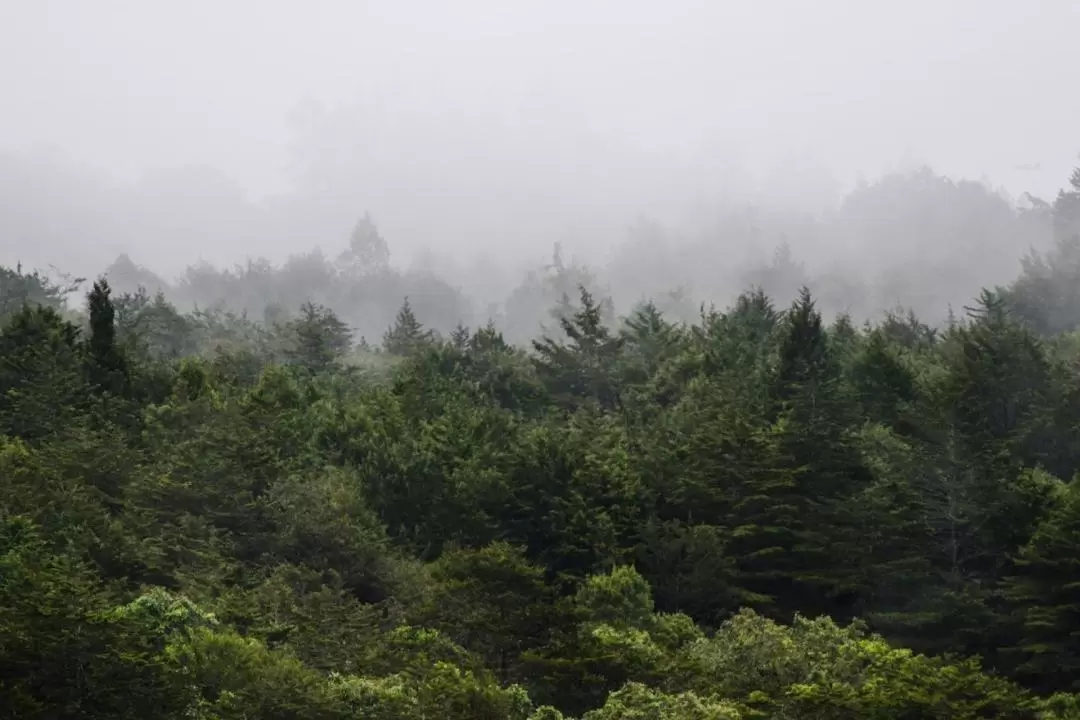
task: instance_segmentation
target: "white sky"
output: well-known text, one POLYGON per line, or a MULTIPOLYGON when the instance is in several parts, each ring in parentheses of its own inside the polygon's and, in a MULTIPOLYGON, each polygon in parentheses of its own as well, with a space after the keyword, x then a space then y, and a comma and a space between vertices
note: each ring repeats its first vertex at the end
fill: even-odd
MULTIPOLYGON (((418 196, 453 185, 462 217, 479 215, 494 183, 520 184, 543 196, 563 176, 519 169, 559 161, 563 174, 576 174, 574 147, 596 156, 578 180, 630 216, 640 209, 629 204, 656 191, 618 159, 639 152, 687 168, 678 182, 688 183, 715 158, 735 158, 760 174, 791 153, 813 155, 844 183, 917 159, 953 176, 986 177, 1016 193, 1029 189, 1048 197, 1064 183, 1080 152, 1080 42, 1080 3, 1075 0, 805 0, 708 1, 470 0, 437 2, 338 0, 0 0, 0 151, 50 147, 127 179, 148 167, 210 163, 236 179, 255 196, 286 189, 291 144, 290 113, 305 98, 329 108, 351 104, 379 133, 362 140, 383 150, 371 170, 384 193, 367 204, 394 218, 393 201, 424 213, 423 201, 409 205, 410 182, 428 176, 418 196)), ((479 230, 463 224, 451 238, 479 230)))

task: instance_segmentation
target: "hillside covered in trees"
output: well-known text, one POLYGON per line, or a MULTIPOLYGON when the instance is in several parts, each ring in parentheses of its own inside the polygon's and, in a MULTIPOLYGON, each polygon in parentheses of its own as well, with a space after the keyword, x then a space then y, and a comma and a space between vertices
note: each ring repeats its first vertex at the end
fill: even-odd
MULTIPOLYGON (((658 298, 619 318, 612 303, 562 266, 563 295, 537 340, 509 342, 495 322, 437 332, 427 314, 455 309, 445 301, 422 311, 406 300, 408 277, 380 274, 379 298, 399 289, 397 316, 381 336, 363 333, 316 296, 328 289, 317 273, 299 296, 256 317, 221 306, 181 309, 164 294, 114 291, 102 278, 79 304, 73 289, 17 267, 0 269, 0 711, 12 718, 441 718, 457 720, 848 718, 1080 718, 1080 372, 1080 170, 1047 213, 1056 244, 1026 258, 1015 281, 989 287, 938 325, 902 311, 863 323, 819 310, 816 286, 783 303, 753 286, 727 308, 676 313, 658 298)), ((339 273, 359 277, 385 261, 374 228, 362 224, 339 273)))

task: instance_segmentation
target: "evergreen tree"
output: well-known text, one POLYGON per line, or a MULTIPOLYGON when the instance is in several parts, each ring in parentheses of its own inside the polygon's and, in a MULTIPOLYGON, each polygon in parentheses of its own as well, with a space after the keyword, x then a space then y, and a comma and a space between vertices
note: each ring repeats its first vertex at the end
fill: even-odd
POLYGON ((871 477, 849 436, 858 419, 856 407, 840 375, 840 367, 831 355, 821 316, 805 287, 787 314, 773 386, 777 416, 776 433, 778 460, 785 467, 793 469, 798 508, 797 541, 792 548, 791 592, 781 599, 793 610, 813 608, 813 612, 843 616, 853 611, 860 590, 853 581, 859 574, 850 559, 858 556, 849 551, 860 542, 855 533, 859 494, 869 486, 871 477))
POLYGON ((88 295, 89 331, 87 342, 87 359, 88 375, 91 382, 102 390, 118 395, 126 388, 128 371, 127 364, 118 344, 115 322, 115 309, 111 299, 111 290, 106 279, 100 279, 94 283, 93 288, 88 295))
POLYGON ((504 543, 496 543, 474 551, 456 550, 447 553, 434 564, 433 573, 438 585, 422 615, 432 625, 442 630, 463 647, 478 653, 503 683, 523 679, 524 665, 523 655, 542 646, 546 640, 554 612, 552 593, 543 582, 543 569, 528 562, 522 550, 504 543))
POLYGON ((1040 343, 1030 332, 1010 318, 1003 299, 986 290, 976 308, 970 310, 971 323, 955 332, 955 351, 949 357, 949 373, 940 397, 947 405, 949 423, 954 430, 964 458, 959 472, 970 478, 964 490, 978 509, 982 560, 979 572, 997 578, 1007 565, 1007 553, 1026 542, 1040 518, 1040 504, 1020 481, 1025 469, 1044 465, 1052 456, 1053 441, 1046 424, 1050 416, 1050 369, 1040 343))
POLYGON ((534 361, 538 374, 552 395, 567 407, 574 407, 584 401, 591 401, 606 409, 620 406, 620 390, 614 372, 614 366, 625 340, 616 336, 604 325, 601 305, 595 302, 590 292, 582 286, 580 290, 580 308, 570 317, 559 320, 568 342, 561 342, 547 336, 532 343, 537 357, 534 361))
POLYGON ((865 418, 888 425, 898 431, 904 421, 909 422, 908 409, 916 400, 915 378, 898 351, 891 345, 883 331, 876 329, 870 332, 864 346, 854 359, 851 372, 854 388, 858 394, 865 418))
POLYGON ((664 366, 672 360, 681 349, 683 340, 680 328, 665 319, 655 304, 651 301, 637 308, 633 314, 624 321, 624 325, 620 332, 620 338, 623 344, 619 358, 620 383, 640 397, 638 404, 639 411, 647 411, 650 405, 659 399, 654 382, 664 366))
POLYGON ((331 309, 313 303, 309 301, 301 307, 299 317, 289 323, 288 328, 291 335, 292 345, 286 349, 285 356, 292 362, 314 373, 325 372, 335 367, 352 347, 352 332, 346 325, 331 309))
POLYGON ((83 371, 78 328, 66 321, 53 309, 27 306, 8 319, 0 332, 0 433, 31 440, 64 433, 76 425, 87 410, 89 388, 83 371))
POLYGON ((37 271, 24 273, 21 265, 17 265, 14 269, 0 266, 0 323, 5 322, 10 316, 24 307, 44 306, 59 311, 64 307, 66 298, 83 282, 83 278, 73 278, 69 276, 61 276, 60 281, 56 283, 37 271))
POLYGON ((468 347, 469 341, 472 336, 468 328, 460 323, 451 331, 449 340, 452 347, 457 350, 462 351, 468 347))
POLYGON ((425 330, 423 326, 414 315, 408 298, 406 297, 396 317, 394 325, 386 331, 383 337, 383 347, 390 354, 400 356, 408 356, 418 352, 430 343, 433 338, 433 333, 429 330, 425 330))
POLYGON ((1030 540, 1020 551, 1016 561, 1016 574, 1008 579, 1005 593, 1023 622, 1022 638, 1015 652, 1021 661, 1019 672, 1035 686, 1050 690, 1080 690, 1080 559, 1076 551, 1080 538, 1080 482, 1075 480, 1062 491, 1058 505, 1040 525, 1030 540))
POLYGON ((372 275, 386 272, 389 260, 389 250, 386 242, 379 232, 370 214, 366 214, 357 222, 350 236, 348 250, 342 254, 338 263, 351 273, 362 275, 372 275))

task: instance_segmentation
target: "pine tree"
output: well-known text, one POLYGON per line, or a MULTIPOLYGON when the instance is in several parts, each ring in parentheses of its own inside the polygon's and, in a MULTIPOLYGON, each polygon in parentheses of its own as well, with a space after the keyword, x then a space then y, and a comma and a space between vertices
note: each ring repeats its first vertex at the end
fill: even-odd
POLYGON ((772 391, 771 384, 776 351, 777 334, 781 316, 775 309, 769 296, 759 289, 754 289, 739 296, 731 309, 724 313, 703 312, 701 325, 692 332, 700 353, 702 364, 701 371, 711 377, 721 378, 726 387, 735 391, 731 401, 736 400, 750 412, 766 416, 772 391))
POLYGON ((115 309, 110 296, 112 292, 106 279, 100 279, 94 283, 92 291, 88 295, 88 306, 90 333, 87 343, 87 367, 89 380, 102 390, 119 395, 126 388, 128 371, 126 361, 118 346, 115 322, 115 309))
POLYGON ((476 330, 469 339, 468 347, 471 352, 476 353, 494 352, 503 353, 510 351, 510 347, 504 338, 502 333, 498 331, 493 321, 489 320, 485 326, 476 330))
POLYGON ((383 337, 383 347, 390 354, 404 357, 414 354, 431 342, 433 335, 430 330, 425 330, 422 324, 418 321, 413 312, 407 296, 397 314, 394 325, 386 331, 383 337))
POLYGON ((522 549, 500 542, 475 550, 452 550, 443 555, 433 566, 432 572, 437 584, 430 601, 421 612, 427 623, 445 632, 463 647, 481 655, 503 683, 522 680, 522 655, 542 645, 548 634, 553 612, 551 592, 543 583, 543 569, 527 560, 522 549))
POLYGON ((468 347, 469 341, 472 336, 468 328, 459 322, 457 326, 451 331, 449 340, 452 347, 459 351, 463 351, 468 347))
POLYGON ((978 508, 982 558, 977 572, 987 579, 998 576, 1005 566, 1008 553, 1026 541, 1039 518, 1036 504, 1019 481, 1025 469, 1047 464, 1055 445, 1047 427, 1050 416, 1050 367, 1041 345, 1033 335, 1009 316, 1004 300, 995 293, 984 291, 976 307, 969 309, 970 324, 955 331, 955 350, 949 357, 949 373, 940 398, 946 409, 946 419, 963 459, 961 471, 968 478, 964 490, 978 508))
POLYGON ((596 402, 600 407, 611 409, 621 405, 617 380, 614 376, 614 368, 624 342, 622 338, 613 335, 603 321, 603 306, 595 301, 592 296, 582 285, 579 289, 581 306, 571 317, 560 319, 560 325, 568 340, 562 343, 548 336, 532 343, 537 356, 534 361, 538 373, 551 394, 566 407, 575 407, 583 401, 596 402))
POLYGON ((915 378, 895 348, 891 346, 883 331, 876 329, 871 331, 864 346, 854 359, 852 370, 853 383, 860 400, 865 418, 897 429, 908 405, 916 400, 915 378))
POLYGON ((792 570, 793 592, 785 599, 793 610, 843 616, 851 612, 859 594, 854 582, 859 570, 851 565, 852 552, 845 553, 845 544, 860 542, 855 535, 858 494, 868 488, 871 478, 848 434, 858 423, 857 408, 842 380, 839 366, 831 355, 821 316, 808 290, 803 288, 787 315, 773 387, 778 459, 782 466, 794 470, 794 494, 799 504, 797 542, 791 550, 795 566, 792 570))
POLYGON ((290 362, 305 368, 314 373, 325 372, 335 367, 352 346, 352 333, 343 321, 330 309, 309 301, 302 306, 300 317, 289 323, 288 328, 292 337, 292 346, 287 349, 285 353, 290 362))
POLYGON ((0 433, 33 440, 69 431, 81 418, 86 409, 90 386, 86 378, 84 355, 81 351, 78 328, 62 319, 55 309, 40 307, 25 307, 10 317, 0 331, 0 433))
POLYGON ((780 347, 779 360, 774 386, 776 402, 781 406, 788 404, 797 396, 809 399, 812 405, 818 391, 838 376, 838 369, 831 360, 821 315, 818 311, 808 289, 804 287, 788 312, 784 337, 780 347))
POLYGON ((642 385, 652 378, 664 363, 680 349, 679 328, 666 320, 654 302, 649 301, 636 309, 633 314, 624 321, 624 326, 620 332, 623 344, 622 373, 629 384, 642 385))
POLYGON ((386 242, 379 232, 370 214, 366 213, 355 225, 350 237, 348 250, 341 254, 338 263, 350 272, 359 275, 370 275, 385 272, 389 261, 389 250, 386 242))
POLYGON ((1019 673, 1041 689, 1073 691, 1080 689, 1080 556, 1076 553, 1080 544, 1080 481, 1073 480, 1064 491, 1058 506, 1038 528, 1031 539, 1021 550, 1016 560, 1016 574, 1007 581, 1005 593, 1024 622, 1021 642, 1014 652, 1022 658, 1019 673))

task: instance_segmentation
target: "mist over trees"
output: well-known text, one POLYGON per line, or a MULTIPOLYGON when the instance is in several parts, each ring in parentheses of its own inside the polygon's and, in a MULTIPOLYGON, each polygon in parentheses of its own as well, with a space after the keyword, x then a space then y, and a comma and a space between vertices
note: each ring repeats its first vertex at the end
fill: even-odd
POLYGON ((1074 0, 669 2, 354 2, 354 0, 0 2, 0 718, 147 720, 1080 720, 1080 99, 1080 4, 1074 0))
POLYGON ((445 334, 458 324, 475 325, 491 321, 516 342, 528 341, 551 319, 549 310, 584 285, 624 315, 647 298, 687 321, 705 305, 727 306, 747 287, 759 287, 781 304, 791 301, 801 286, 811 287, 825 315, 848 314, 858 323, 890 311, 912 310, 924 321, 940 326, 982 288, 1010 283, 1023 260, 1027 274, 1037 273, 1042 256, 1056 252, 1053 238, 1067 236, 1065 212, 1051 213, 1051 203, 1027 196, 1014 200, 984 183, 949 179, 926 168, 893 173, 855 188, 830 209, 813 213, 763 201, 719 210, 692 225, 668 224, 648 217, 626 218, 621 236, 603 256, 559 240, 528 244, 480 259, 441 250, 398 259, 395 242, 371 214, 301 191, 253 202, 217 173, 196 169, 149 174, 137 187, 115 186, 62 165, 33 162, 27 157, 0 156, 0 178, 5 178, 2 219, 6 261, 12 265, 35 258, 64 259, 59 268, 90 278, 105 273, 121 291, 161 291, 180 308, 220 308, 262 320, 312 301, 332 308, 362 337, 377 337, 385 330, 406 295, 424 323, 445 334), (217 261, 242 248, 254 249, 240 264, 217 261), (120 250, 109 261, 108 247, 120 250))
MULTIPOLYGON (((639 280, 629 284, 639 301, 627 311, 615 297, 620 272, 574 263, 560 248, 485 318, 461 291, 429 271, 393 267, 391 246, 370 216, 360 216, 342 249, 227 269, 198 264, 170 283, 123 255, 77 299, 81 279, 5 266, 0 277, 0 701, 16 717, 413 718, 536 720, 630 718, 1077 718, 1076 639, 1078 423, 1080 171, 1053 201, 1015 209, 980 185, 956 183, 922 171, 861 188, 832 217, 791 221, 771 257, 720 276, 748 285, 725 306, 699 304, 701 284, 650 294, 639 280), (830 276, 796 254, 798 230, 883 234, 954 267, 958 283, 978 281, 945 237, 977 257, 1047 232, 1010 278, 1005 260, 986 259, 988 281, 957 308, 895 309, 858 319, 906 288, 927 308, 961 292, 898 251, 883 251, 876 274, 830 276), (903 223, 907 208, 921 208, 923 221, 903 223)), ((664 229, 642 222, 623 259, 656 266, 655 284, 692 264, 666 249, 664 229)), ((770 214, 749 210, 726 223, 753 238, 770 214)))

